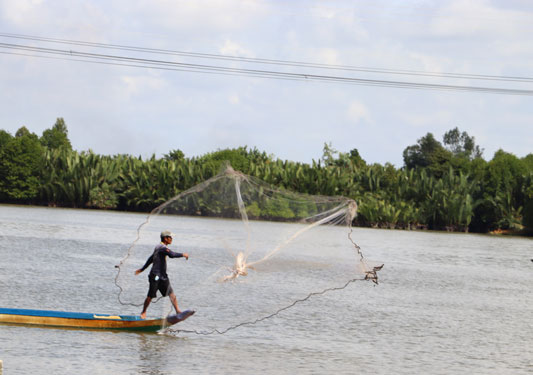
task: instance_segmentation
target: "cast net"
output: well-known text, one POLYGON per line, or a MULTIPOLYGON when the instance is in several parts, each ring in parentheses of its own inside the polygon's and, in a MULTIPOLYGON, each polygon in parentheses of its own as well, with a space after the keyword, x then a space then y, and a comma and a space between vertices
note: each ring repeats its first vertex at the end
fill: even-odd
MULTIPOLYGON (((364 257, 358 245, 353 241, 351 224, 357 212, 356 201, 342 197, 311 196, 274 188, 257 179, 238 172, 228 166, 220 174, 180 194, 153 210, 146 220, 138 229, 137 237, 118 266, 115 283, 119 288, 118 298, 121 304, 135 306, 139 313, 148 288, 147 276, 149 269, 139 276, 134 275, 135 270, 141 268, 159 241, 160 231, 169 230, 174 234, 171 250, 189 254, 189 260, 167 258, 167 271, 181 310, 192 309, 197 311, 193 317, 179 324, 180 330, 198 333, 224 333, 233 328, 263 320, 306 300, 311 296, 346 287, 351 282, 362 280, 377 283, 380 266, 371 265, 364 257)), ((149 308, 148 315, 165 315, 173 311, 166 297, 165 302, 149 308)))

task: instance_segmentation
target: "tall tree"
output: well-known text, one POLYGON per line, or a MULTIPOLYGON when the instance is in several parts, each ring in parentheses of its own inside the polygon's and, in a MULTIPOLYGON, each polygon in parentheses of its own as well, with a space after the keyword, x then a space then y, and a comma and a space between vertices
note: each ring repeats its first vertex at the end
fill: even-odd
POLYGON ((324 143, 323 152, 323 154, 321 160, 324 164, 326 166, 331 166, 335 164, 336 156, 339 152, 333 147, 331 142, 327 143, 324 143))
POLYGON ((176 150, 171 150, 169 153, 164 155, 164 159, 168 160, 177 161, 181 161, 185 159, 185 154, 179 149, 174 149, 176 150))
POLYGON ((242 147, 231 149, 226 149, 218 150, 214 152, 208 153, 202 156, 198 159, 201 163, 205 163, 209 165, 215 173, 218 173, 223 163, 229 162, 234 169, 246 173, 249 171, 250 161, 247 156, 248 156, 247 147, 242 147))
POLYGON ((355 166, 360 167, 366 166, 366 162, 365 161, 360 155, 359 151, 355 148, 350 151, 348 156, 349 158, 355 166))
POLYGON ((446 147, 454 156, 459 157, 463 157, 470 160, 482 157, 483 150, 479 146, 475 144, 475 137, 469 136, 467 132, 460 132, 457 126, 456 128, 450 130, 444 134, 443 138, 443 142, 446 147))
POLYGON ((524 164, 524 165, 528 170, 528 171, 533 173, 533 153, 530 153, 520 160, 522 160, 524 164))
POLYGON ((42 156, 42 147, 36 135, 29 132, 24 126, 16 132, 16 136, 8 140, 0 149, 0 196, 3 200, 21 202, 30 200, 38 195, 39 183, 39 175, 43 161, 42 156))
POLYGON ((4 130, 0 130, 0 149, 5 145, 13 138, 11 134, 4 130))
POLYGON ((507 229, 515 227, 520 221, 521 212, 524 202, 524 180, 527 170, 525 163, 514 155, 501 150, 497 150, 492 160, 487 163, 481 184, 481 192, 480 196, 481 202, 475 211, 476 221, 475 226, 484 231, 499 228, 507 229))
POLYGON ((437 141, 432 133, 427 133, 426 135, 418 140, 416 145, 409 146, 404 150, 403 155, 404 163, 407 169, 426 168, 433 175, 440 177, 448 171, 451 157, 451 153, 443 147, 441 143, 437 141))
POLYGON ((31 136, 32 134, 25 126, 21 126, 23 127, 19 128, 15 134, 15 137, 20 138, 26 136, 31 136))
POLYGON ((64 149, 72 150, 72 146, 68 137, 68 130, 65 122, 63 118, 57 118, 56 122, 52 128, 44 131, 41 138, 41 144, 46 147, 53 149, 66 148, 64 149))

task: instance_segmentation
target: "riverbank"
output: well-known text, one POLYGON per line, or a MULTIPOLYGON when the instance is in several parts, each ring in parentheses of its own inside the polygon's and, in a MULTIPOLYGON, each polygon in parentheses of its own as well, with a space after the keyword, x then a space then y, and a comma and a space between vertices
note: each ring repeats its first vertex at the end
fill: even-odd
MULTIPOLYGON (((417 225, 401 226, 396 224, 388 223, 377 225, 365 225, 358 222, 357 217, 351 225, 355 228, 364 228, 390 230, 421 232, 433 232, 462 233, 486 234, 496 236, 533 237, 533 231, 529 231, 525 229, 498 229, 486 232, 473 232, 456 227, 430 228, 426 225, 417 225)), ((24 204, 2 203, 0 201, 0 206, 27 207, 73 210, 84 210, 98 212, 107 212, 128 213, 144 215, 149 215, 151 211, 131 210, 125 210, 98 208, 92 207, 68 207, 53 205, 40 205, 24 204)), ((261 222, 266 220, 257 220, 261 222)))
POLYGON ((516 236, 533 237, 533 232, 525 229, 499 229, 488 232, 488 234, 498 236, 516 236))

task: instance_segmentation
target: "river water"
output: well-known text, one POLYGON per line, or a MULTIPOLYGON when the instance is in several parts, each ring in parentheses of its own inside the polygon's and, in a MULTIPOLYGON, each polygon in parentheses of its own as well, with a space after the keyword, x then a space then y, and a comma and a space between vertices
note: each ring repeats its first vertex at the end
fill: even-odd
MULTIPOLYGON (((239 374, 259 373, 268 374, 465 374, 533 374, 533 261, 533 240, 525 238, 497 237, 484 235, 397 231, 354 228, 352 236, 368 258, 384 265, 378 286, 370 282, 355 282, 340 290, 313 297, 267 320, 232 330, 223 335, 200 335, 180 333, 154 334, 63 329, 0 325, 0 358, 4 364, 4 374, 176 374, 180 373, 239 374)), ((138 314, 140 308, 118 304, 114 267, 126 254, 145 215, 128 213, 0 205, 0 307, 120 314, 138 314)), ((223 308, 223 298, 213 297, 205 308, 198 306, 202 287, 178 289, 179 278, 168 270, 182 307, 198 307, 197 315, 184 322, 183 328, 201 330, 203 324, 220 318, 210 306, 223 308)), ((286 270, 267 280, 281 300, 316 283, 317 275, 314 271, 305 273, 286 270)), ((190 242, 191 260, 175 263, 184 270, 198 270, 193 261, 200 251, 190 242)), ((322 233, 321 253, 324 258, 338 245, 322 233)), ((181 233, 194 232, 198 218, 180 222, 181 233)), ((262 302, 244 294, 240 302, 243 310, 262 302)), ((131 290, 145 295, 147 285, 143 275, 131 290)), ((222 231, 232 231, 232 222, 209 219, 222 231)), ((162 302, 162 307, 152 306, 150 312, 168 308, 168 302, 162 302)), ((144 255, 134 259, 137 266, 142 266, 144 255)))

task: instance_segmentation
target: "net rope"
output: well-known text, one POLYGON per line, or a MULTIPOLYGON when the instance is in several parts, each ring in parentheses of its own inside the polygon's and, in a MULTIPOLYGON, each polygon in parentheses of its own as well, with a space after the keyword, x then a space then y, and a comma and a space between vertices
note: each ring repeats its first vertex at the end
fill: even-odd
MULTIPOLYGON (((356 281, 370 281, 378 285, 378 272, 384 265, 372 266, 367 263, 360 246, 352 238, 353 231, 352 222, 357 214, 357 205, 355 201, 344 197, 331 197, 303 195, 270 186, 259 180, 235 171, 228 165, 217 175, 181 193, 154 209, 137 228, 135 239, 128 248, 125 255, 116 266, 117 271, 114 282, 118 289, 117 300, 121 305, 139 307, 144 304, 124 298, 126 292, 125 285, 129 287, 133 282, 124 281, 130 272, 123 269, 135 260, 134 252, 138 257, 141 249, 146 257, 146 246, 143 242, 151 227, 156 225, 158 220, 174 217, 201 218, 217 218, 239 220, 243 225, 245 235, 229 234, 223 233, 221 238, 204 238, 204 248, 194 255, 194 259, 202 263, 203 271, 211 270, 208 276, 203 278, 195 277, 187 287, 195 297, 202 298, 194 292, 201 288, 208 289, 209 282, 225 271, 230 272, 223 277, 216 280, 218 284, 228 282, 237 286, 248 287, 252 284, 238 284, 248 274, 248 270, 254 270, 256 275, 257 269, 270 265, 274 258, 279 258, 278 254, 296 254, 298 249, 316 247, 307 236, 322 227, 345 227, 349 229, 347 235, 352 248, 355 252, 358 275, 348 273, 346 278, 325 285, 299 297, 295 296, 279 306, 271 313, 266 312, 272 308, 257 309, 256 315, 261 317, 240 317, 238 322, 231 324, 220 323, 214 328, 202 330, 165 328, 164 332, 173 333, 187 333, 201 335, 224 334, 239 327, 253 325, 272 318, 287 310, 316 296, 344 289, 356 281), (268 238, 268 246, 259 246, 251 223, 263 223, 267 215, 266 221, 296 223, 296 227, 290 227, 290 235, 284 237, 278 234, 273 238, 268 238), (206 250, 205 246, 212 246, 218 249, 214 256, 206 250), (229 254, 233 260, 233 265, 224 264, 229 254), (259 259, 248 261, 251 254, 259 259), (276 244, 269 251, 271 243, 276 244), (240 244, 235 246, 237 239, 240 244), (237 246, 241 251, 234 250, 237 246)), ((213 223, 204 221, 198 225, 211 225, 203 229, 202 236, 213 231, 213 223)), ((302 259, 312 258, 317 254, 305 254, 302 259)), ((163 297, 153 298, 152 303, 159 301, 163 297)), ((345 257, 342 262, 348 262, 345 257)), ((254 293, 264 293, 260 290, 254 293)))
MULTIPOLYGON (((372 267, 371 270, 365 272, 364 278, 354 278, 346 281, 344 285, 336 287, 332 287, 319 291, 310 293, 303 298, 295 300, 290 304, 280 308, 268 315, 249 321, 242 322, 228 327, 224 329, 214 329, 205 331, 181 329, 175 329, 168 327, 164 329, 163 333, 173 333, 178 334, 180 333, 193 334, 205 336, 217 334, 222 335, 241 327, 254 325, 277 316, 281 313, 301 303, 308 301, 313 297, 322 295, 334 291, 339 291, 347 288, 351 284, 360 281, 371 280, 375 285, 379 285, 377 272, 381 270, 384 265, 383 265, 372 267)), ((362 261, 364 256, 359 246, 353 240, 351 236, 353 230, 351 227, 348 237, 362 261)))

